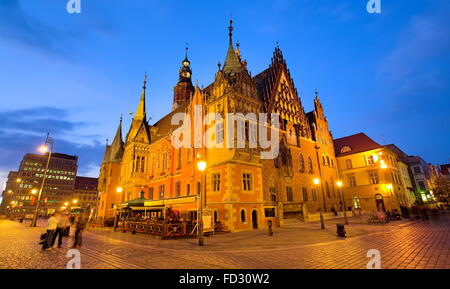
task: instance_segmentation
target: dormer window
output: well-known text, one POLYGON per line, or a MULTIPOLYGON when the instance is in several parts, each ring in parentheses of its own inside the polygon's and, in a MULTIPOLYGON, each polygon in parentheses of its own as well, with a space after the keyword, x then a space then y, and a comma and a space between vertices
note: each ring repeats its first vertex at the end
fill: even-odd
POLYGON ((343 154, 348 153, 352 151, 351 147, 347 146, 344 146, 341 150, 341 154, 343 154))

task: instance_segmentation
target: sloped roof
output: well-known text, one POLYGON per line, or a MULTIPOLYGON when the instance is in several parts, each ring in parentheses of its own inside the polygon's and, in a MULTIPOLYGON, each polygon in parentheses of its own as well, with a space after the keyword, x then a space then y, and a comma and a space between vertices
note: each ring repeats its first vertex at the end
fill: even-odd
POLYGON ((347 155, 349 155, 366 151, 382 148, 383 146, 377 143, 370 138, 364 133, 360 133, 353 135, 333 140, 334 142, 335 153, 337 157, 347 155), (350 148, 350 150, 343 152, 344 147, 350 148))
POLYGON ((152 141, 156 141, 162 138, 168 134, 172 130, 174 130, 180 126, 182 124, 176 125, 172 125, 171 122, 173 115, 177 113, 184 113, 189 103, 186 102, 181 105, 174 110, 170 113, 166 115, 158 121, 151 127, 157 127, 157 131, 155 135, 152 135, 152 141))

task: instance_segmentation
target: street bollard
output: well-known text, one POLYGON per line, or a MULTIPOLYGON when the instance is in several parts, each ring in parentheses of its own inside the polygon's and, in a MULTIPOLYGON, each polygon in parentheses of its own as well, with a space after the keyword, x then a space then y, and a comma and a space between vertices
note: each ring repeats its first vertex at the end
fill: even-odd
POLYGON ((338 237, 346 238, 346 236, 345 225, 343 224, 336 224, 337 229, 337 233, 336 231, 338 237))
POLYGON ((268 220, 268 236, 273 236, 272 224, 272 220, 268 220))

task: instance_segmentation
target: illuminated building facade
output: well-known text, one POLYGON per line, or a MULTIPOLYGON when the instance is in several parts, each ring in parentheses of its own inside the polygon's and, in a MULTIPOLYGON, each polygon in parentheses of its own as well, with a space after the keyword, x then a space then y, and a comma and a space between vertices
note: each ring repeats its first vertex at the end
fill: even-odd
MULTIPOLYGON (((230 22, 228 50, 223 66, 219 62, 213 83, 204 88, 191 84, 192 72, 187 54, 180 67, 178 82, 174 88, 172 111, 151 126, 147 120, 146 101, 147 78, 145 79, 141 97, 126 137, 122 138, 122 119, 119 125, 113 143, 106 147, 99 178, 99 217, 110 218, 114 216, 117 206, 144 195, 148 209, 164 206, 178 210, 183 219, 195 220, 199 204, 197 197, 201 192, 205 192, 203 207, 214 212, 214 220, 220 223, 225 230, 238 231, 265 227, 268 219, 282 225, 286 218, 317 219, 319 209, 326 213, 343 207, 335 184, 339 177, 334 152, 333 140, 323 108, 317 92, 314 102, 315 110, 306 114, 280 48, 276 47, 269 68, 253 77, 249 71, 238 46, 234 47, 232 39, 233 26, 230 22), (172 139, 181 125, 172 125, 173 116, 182 113, 194 120, 197 112, 195 107, 201 107, 200 114, 214 113, 221 116, 220 120, 214 120, 199 127, 202 133, 212 130, 212 136, 205 142, 211 142, 218 146, 206 148, 201 140, 200 145, 177 148, 172 145, 172 139), (265 122, 266 129, 278 135, 279 153, 272 159, 261 159, 261 148, 248 145, 260 134, 247 119, 240 117, 232 121, 224 117, 229 113, 246 115, 253 113, 278 114, 279 128, 274 127, 265 122), (242 136, 242 146, 219 148, 224 143, 231 139, 233 143, 240 141, 228 132, 230 128, 242 136), (197 163, 200 159, 206 161, 206 191, 202 190, 204 183, 201 172, 197 171, 197 163), (314 178, 320 179, 320 184, 314 185, 314 178)), ((183 131, 182 140, 195 134, 193 125, 192 131, 183 131)))

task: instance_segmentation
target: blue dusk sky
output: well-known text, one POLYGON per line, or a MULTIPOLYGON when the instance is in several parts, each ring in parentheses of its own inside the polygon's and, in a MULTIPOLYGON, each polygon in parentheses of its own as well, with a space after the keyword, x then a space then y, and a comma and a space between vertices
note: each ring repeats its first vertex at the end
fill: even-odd
POLYGON ((8 171, 17 169, 23 154, 35 151, 49 131, 55 139, 55 151, 79 155, 79 175, 97 176, 106 138, 112 139, 122 112, 126 134, 131 118, 128 111, 135 111, 140 95, 145 71, 149 75, 147 105, 153 123, 171 110, 172 90, 178 79, 178 71, 188 42, 193 79, 206 86, 212 82, 220 60, 223 64, 228 44, 228 21, 232 13, 234 22, 234 40, 240 42, 243 58, 247 60, 249 69, 255 75, 268 67, 276 42, 280 44, 306 111, 313 110, 314 89, 318 89, 335 139, 363 131, 380 144, 394 143, 409 154, 422 156, 426 161, 437 164, 450 162, 450 81, 450 0, 381 0, 382 14, 369 14, 366 10, 366 0, 177 1, 161 0, 81 0, 81 14, 67 14, 65 0, 0 0, 0 184, 4 183, 8 171))

